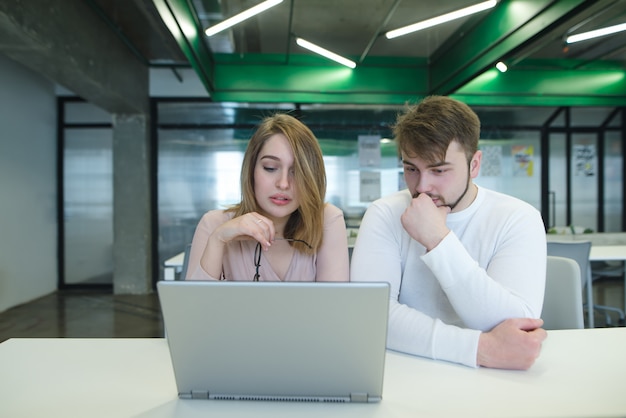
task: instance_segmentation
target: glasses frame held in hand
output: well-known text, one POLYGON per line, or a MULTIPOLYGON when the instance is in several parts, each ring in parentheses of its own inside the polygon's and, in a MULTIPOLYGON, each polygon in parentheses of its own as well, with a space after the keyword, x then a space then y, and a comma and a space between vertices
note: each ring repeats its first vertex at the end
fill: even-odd
MULTIPOLYGON (((261 265, 260 263, 261 259, 262 250, 260 241, 259 243, 258 241, 255 248, 254 261, 256 271, 254 276, 253 281, 258 282, 260 277, 259 269, 261 265)), ((312 249, 312 246, 305 241, 304 240, 287 238, 275 238, 275 240, 282 240, 292 242, 297 242, 302 243, 308 247, 308 248, 312 249)))

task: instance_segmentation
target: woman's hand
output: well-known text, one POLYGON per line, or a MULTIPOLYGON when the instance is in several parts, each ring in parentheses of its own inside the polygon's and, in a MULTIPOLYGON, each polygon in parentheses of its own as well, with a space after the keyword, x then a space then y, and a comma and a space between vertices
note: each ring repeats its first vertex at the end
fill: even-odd
POLYGON ((252 212, 232 219, 224 223, 215 229, 210 238, 217 239, 224 244, 234 240, 238 240, 253 239, 261 243, 263 250, 268 250, 275 236, 275 231, 273 222, 266 217, 255 212, 252 212))

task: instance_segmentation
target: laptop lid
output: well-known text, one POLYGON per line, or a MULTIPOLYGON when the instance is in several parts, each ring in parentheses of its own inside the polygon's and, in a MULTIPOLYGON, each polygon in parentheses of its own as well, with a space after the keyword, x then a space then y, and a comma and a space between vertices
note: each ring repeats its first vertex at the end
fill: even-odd
POLYGON ((389 283, 350 283, 160 281, 157 285, 179 397, 212 399, 353 402, 376 402, 381 399, 386 345, 389 293, 389 283))

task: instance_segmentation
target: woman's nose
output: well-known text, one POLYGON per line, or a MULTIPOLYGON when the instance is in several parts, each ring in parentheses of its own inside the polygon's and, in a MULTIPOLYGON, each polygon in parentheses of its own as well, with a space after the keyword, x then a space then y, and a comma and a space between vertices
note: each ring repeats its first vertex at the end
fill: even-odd
POLYGON ((288 173, 284 173, 280 175, 277 182, 277 187, 281 189, 286 189, 288 188, 290 183, 289 175, 288 173))

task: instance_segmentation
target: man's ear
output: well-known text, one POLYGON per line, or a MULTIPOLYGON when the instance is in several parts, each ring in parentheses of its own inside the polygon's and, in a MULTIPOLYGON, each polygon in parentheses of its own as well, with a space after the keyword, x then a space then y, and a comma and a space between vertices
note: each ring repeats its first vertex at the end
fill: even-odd
POLYGON ((478 150, 474 155, 471 160, 469 165, 470 177, 472 178, 476 178, 479 174, 482 156, 482 151, 478 150))

